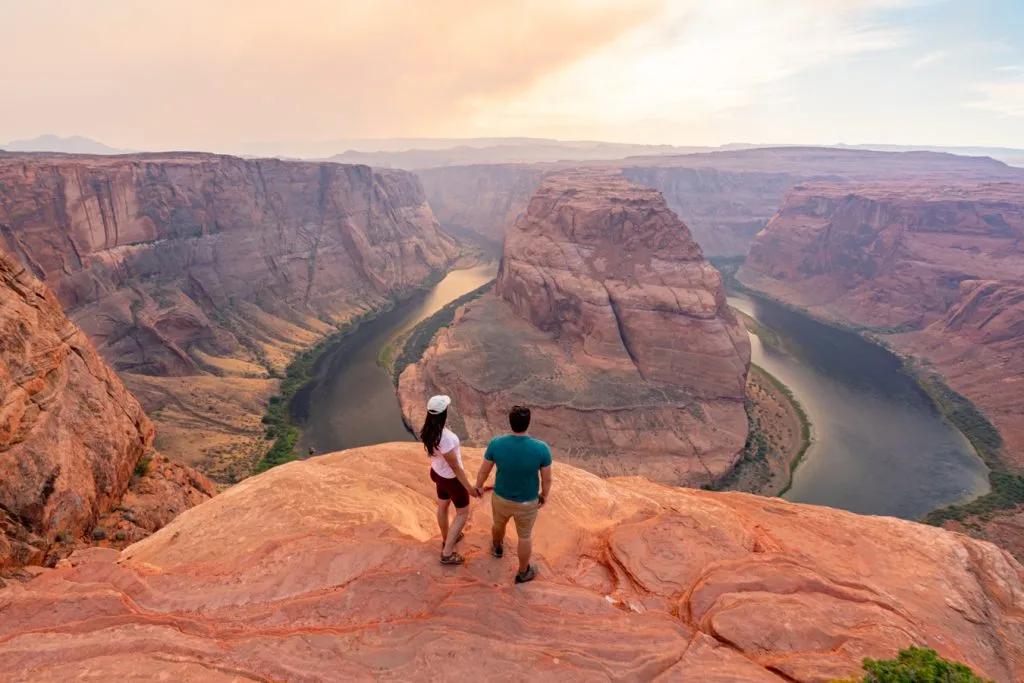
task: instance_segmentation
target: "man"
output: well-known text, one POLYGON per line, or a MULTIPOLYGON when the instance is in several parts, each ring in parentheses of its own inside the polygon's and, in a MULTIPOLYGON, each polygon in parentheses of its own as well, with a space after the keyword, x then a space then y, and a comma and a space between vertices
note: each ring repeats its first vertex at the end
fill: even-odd
POLYGON ((509 421, 512 433, 491 440, 485 452, 485 459, 478 474, 476 485, 477 492, 481 491, 493 468, 497 468, 492 504, 492 552, 495 557, 502 557, 505 532, 509 519, 514 519, 518 537, 519 570, 515 578, 516 584, 529 582, 536 577, 536 568, 530 564, 532 549, 531 537, 538 510, 549 498, 551 486, 551 454, 548 445, 527 435, 531 417, 530 409, 517 405, 510 410, 509 421))

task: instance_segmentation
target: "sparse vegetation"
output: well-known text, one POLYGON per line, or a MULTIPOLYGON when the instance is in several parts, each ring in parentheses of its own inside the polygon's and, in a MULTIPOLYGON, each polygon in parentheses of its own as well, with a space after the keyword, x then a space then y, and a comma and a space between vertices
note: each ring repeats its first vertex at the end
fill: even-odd
POLYGON ((141 478, 147 475, 152 461, 152 457, 149 453, 145 454, 138 460, 134 469, 134 476, 141 478))
MULTIPOLYGON (((749 396, 743 400, 748 420, 748 434, 743 456, 734 468, 727 475, 716 482, 701 487, 707 490, 730 490, 735 488, 740 480, 743 472, 748 469, 770 472, 768 458, 774 447, 758 418, 755 403, 749 396)), ((767 380, 776 390, 780 392, 792 407, 799 418, 801 433, 801 446, 799 452, 789 461, 790 476, 803 458, 811 442, 811 423, 800 403, 785 384, 756 364, 751 364, 751 371, 756 372, 767 380)), ((777 495, 781 496, 790 488, 791 478, 777 495)))
POLYGON ((97 525, 91 532, 91 536, 94 541, 98 541, 102 540, 106 538, 107 533, 105 529, 97 525))
POLYGON ((392 374, 395 382, 406 367, 419 361, 439 330, 451 324, 458 308, 478 298, 491 289, 495 281, 492 280, 454 300, 429 317, 420 322, 409 334, 395 360, 392 374))
POLYGON ((912 647, 899 651, 895 659, 883 660, 865 659, 862 664, 867 674, 856 683, 995 683, 978 677, 970 668, 963 664, 949 661, 938 656, 934 649, 912 647))
POLYGON ((144 307, 144 302, 140 299, 133 299, 130 305, 130 311, 133 317, 137 316, 137 315, 144 307))
POLYGON ((940 508, 930 513, 922 520, 926 523, 938 526, 949 520, 961 521, 976 516, 987 522, 997 511, 1013 509, 1024 502, 1024 477, 1009 470, 1002 458, 1003 440, 997 429, 968 399, 945 384, 940 376, 910 359, 903 359, 904 369, 912 376, 931 398, 938 409, 950 423, 963 433, 990 469, 989 478, 991 492, 967 503, 940 508))

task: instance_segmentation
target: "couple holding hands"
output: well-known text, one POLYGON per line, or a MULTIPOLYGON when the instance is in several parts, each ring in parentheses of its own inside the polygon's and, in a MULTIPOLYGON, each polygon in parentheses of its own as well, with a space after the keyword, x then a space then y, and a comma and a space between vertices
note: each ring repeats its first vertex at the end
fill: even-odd
POLYGON ((528 435, 531 416, 529 408, 517 405, 508 412, 511 433, 492 439, 488 445, 475 484, 471 485, 463 467, 458 436, 445 426, 451 401, 448 396, 441 395, 430 398, 427 404, 427 414, 420 436, 431 462, 430 477, 435 484, 437 495, 437 518, 443 540, 441 563, 447 565, 461 565, 466 561, 455 549, 468 518, 470 497, 482 497, 483 488, 493 469, 497 469, 492 498, 492 556, 503 557, 505 531, 509 520, 514 520, 518 537, 519 570, 515 579, 516 583, 526 583, 536 578, 536 569, 530 562, 532 551, 532 532, 539 508, 545 504, 551 488, 551 453, 547 444, 528 435), (449 508, 455 506, 455 519, 449 524, 449 508))

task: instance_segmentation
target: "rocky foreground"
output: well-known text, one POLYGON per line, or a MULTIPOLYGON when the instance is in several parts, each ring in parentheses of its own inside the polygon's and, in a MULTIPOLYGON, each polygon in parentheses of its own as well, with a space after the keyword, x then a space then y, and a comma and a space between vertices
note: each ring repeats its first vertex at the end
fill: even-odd
POLYGON ((157 423, 160 448, 173 457, 195 464, 228 481, 248 473, 234 461, 259 456, 262 407, 278 385, 271 375, 281 372, 296 352, 310 346, 341 324, 416 286, 447 265, 457 253, 453 242, 439 230, 415 175, 337 164, 245 159, 208 154, 178 153, 96 157, 0 154, 0 246, 53 289, 71 317, 118 372, 157 423))
POLYGON ((125 526, 126 535, 153 531, 187 506, 211 497, 214 489, 203 477, 181 466, 158 477, 133 477, 140 460, 152 450, 154 428, 140 406, 78 328, 64 314, 53 292, 5 253, 0 250, 0 569, 53 561, 70 543, 90 537, 98 521, 120 504, 132 482, 138 485, 130 495, 140 514, 125 526))
POLYGON ((455 402, 459 430, 479 444, 506 428, 508 408, 522 402, 535 408, 534 431, 573 463, 602 475, 642 474, 664 482, 697 486, 715 481, 733 467, 746 440, 748 426, 744 396, 750 349, 747 334, 726 304, 721 276, 706 260, 684 224, 669 210, 660 194, 613 173, 587 171, 549 176, 507 238, 495 291, 467 305, 450 327, 440 332, 420 363, 406 369, 399 382, 403 410, 411 424, 421 424, 425 399, 432 393, 449 393, 455 402))
MULTIPOLYGON (((169 680, 462 680, 473 678, 572 680, 824 681, 858 675, 863 656, 889 657, 910 644, 929 646, 997 681, 1024 680, 1024 568, 992 544, 926 526, 739 494, 720 494, 667 487, 637 478, 605 480, 556 462, 552 500, 541 512, 534 539, 541 577, 531 585, 513 585, 514 558, 493 559, 488 552, 489 501, 474 502, 461 568, 442 568, 427 459, 417 444, 388 444, 291 463, 242 482, 123 552, 90 549, 65 566, 0 591, 0 680, 62 681, 77 677, 112 680, 161 676, 169 680)), ((480 465, 480 451, 464 450, 470 472, 480 465)))

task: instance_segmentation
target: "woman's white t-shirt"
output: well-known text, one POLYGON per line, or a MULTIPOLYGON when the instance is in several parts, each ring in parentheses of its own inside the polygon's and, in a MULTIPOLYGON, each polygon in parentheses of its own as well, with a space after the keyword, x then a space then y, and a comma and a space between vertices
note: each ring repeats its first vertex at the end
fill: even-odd
POLYGON ((431 468, 440 476, 447 479, 452 479, 456 478, 455 472, 445 459, 443 454, 447 453, 454 450, 460 467, 462 466, 462 462, 460 448, 460 442, 458 436, 447 428, 444 427, 438 447, 431 457, 431 468))

